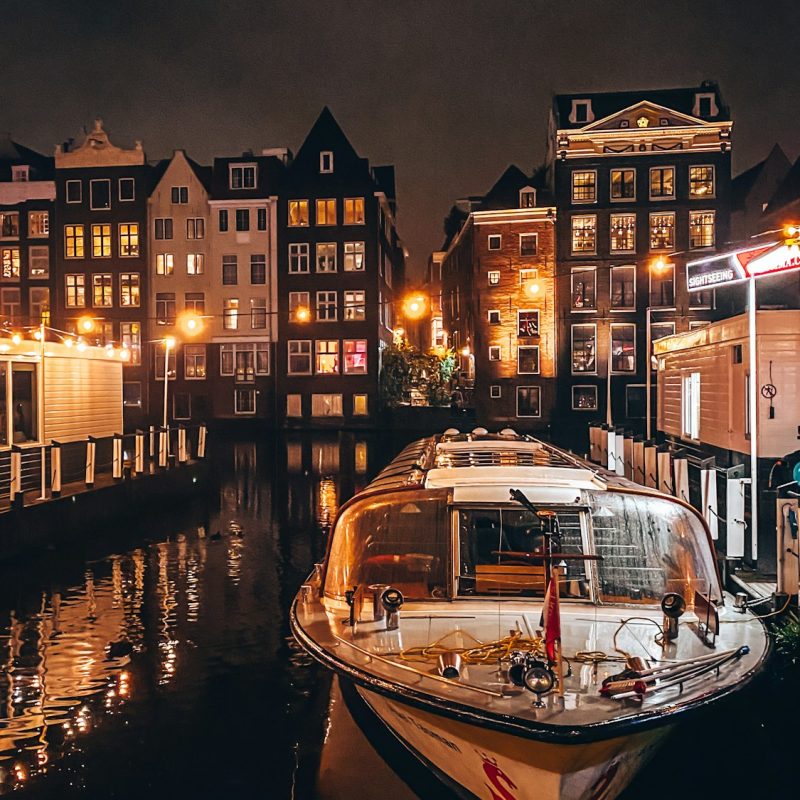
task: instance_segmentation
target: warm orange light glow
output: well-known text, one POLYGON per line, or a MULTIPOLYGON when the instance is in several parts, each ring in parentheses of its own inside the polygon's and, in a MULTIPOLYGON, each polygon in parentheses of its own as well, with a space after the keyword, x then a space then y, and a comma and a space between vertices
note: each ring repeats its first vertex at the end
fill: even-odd
POLYGON ((800 225, 796 224, 789 224, 784 227, 784 237, 788 240, 792 241, 800 238, 800 225))
POLYGON ((302 306, 298 306, 295 310, 294 314, 295 316, 295 321, 303 323, 310 321, 310 311, 308 307, 302 306))
POLYGON ((131 356, 130 350, 124 346, 120 351, 120 359, 125 362, 129 361, 131 356))
POLYGON ((469 345, 463 347, 461 352, 463 356, 468 356, 472 353, 471 352, 469 345))
POLYGON ((186 335, 193 336, 197 335, 202 332, 204 325, 203 319, 195 312, 190 310, 185 310, 178 316, 177 323, 180 328, 186 335))
POLYGON ((405 317, 409 319, 419 319, 426 313, 426 299, 423 294, 416 292, 406 296, 403 303, 403 312, 405 317))
POLYGON ((176 345, 177 341, 174 336, 166 336, 163 341, 166 348, 169 349, 174 349, 176 345))
POLYGON ((34 337, 37 341, 41 341, 42 339, 42 334, 41 330, 36 330, 33 335, 34 337))
POLYGON ((64 345, 67 347, 72 347, 75 341, 71 338, 66 338, 64 341, 64 345))
POLYGON ((16 345, 20 345, 22 341, 22 336, 18 333, 14 333, 12 337, 12 342, 16 345))
POLYGON ((657 273, 663 271, 667 269, 669 265, 665 258, 663 256, 659 256, 651 262, 651 270, 657 273))
POLYGON ((79 332, 87 334, 93 332, 95 328, 95 321, 92 317, 88 316, 82 316, 78 321, 78 328, 79 332))
POLYGON ((538 282, 534 280, 526 282, 525 287, 525 293, 530 297, 534 297, 538 294, 540 290, 540 286, 538 282))

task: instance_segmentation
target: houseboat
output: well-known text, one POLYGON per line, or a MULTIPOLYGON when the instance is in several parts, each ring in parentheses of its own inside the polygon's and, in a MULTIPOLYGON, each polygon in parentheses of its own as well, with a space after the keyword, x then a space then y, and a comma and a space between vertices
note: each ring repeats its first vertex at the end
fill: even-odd
POLYGON ((498 800, 594 800, 615 798, 678 722, 744 686, 760 670, 769 649, 763 622, 722 590, 706 522, 686 503, 597 468, 547 444, 507 429, 493 435, 480 427, 467 434, 453 430, 411 444, 362 491, 339 510, 324 563, 318 565, 291 605, 291 624, 295 637, 311 655, 352 683, 380 720, 446 783, 463 795, 498 800))

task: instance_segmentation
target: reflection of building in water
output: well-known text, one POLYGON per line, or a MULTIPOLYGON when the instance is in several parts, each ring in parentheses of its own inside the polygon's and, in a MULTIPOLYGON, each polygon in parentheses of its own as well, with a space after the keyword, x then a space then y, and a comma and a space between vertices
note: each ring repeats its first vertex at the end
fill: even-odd
POLYGON ((368 446, 366 441, 357 441, 355 444, 355 450, 354 467, 356 475, 365 475, 368 470, 368 446))
POLYGON ((330 478, 323 478, 319 480, 318 491, 317 522, 322 527, 326 527, 330 526, 334 519, 338 510, 337 499, 337 491, 335 482, 330 478))

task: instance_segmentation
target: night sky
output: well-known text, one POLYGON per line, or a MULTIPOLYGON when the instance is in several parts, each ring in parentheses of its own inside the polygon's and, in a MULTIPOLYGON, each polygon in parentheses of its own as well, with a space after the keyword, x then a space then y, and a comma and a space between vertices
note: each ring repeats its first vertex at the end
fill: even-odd
POLYGON ((142 139, 149 160, 168 156, 174 148, 183 148, 199 161, 267 146, 289 146, 295 153, 323 105, 329 105, 358 151, 374 164, 395 163, 398 174, 399 230, 410 253, 412 274, 420 274, 429 253, 442 243, 442 219, 456 197, 485 192, 510 161, 529 171, 543 159, 547 116, 551 93, 670 87, 717 79, 734 115, 734 173, 765 157, 776 140, 793 160, 800 151, 800 70, 797 3, 790 0, 705 0, 615 1, 388 0, 368 2, 153 0, 73 0, 2 0, 0 127, 22 143, 51 155, 55 143, 79 135, 97 114, 102 116, 115 144, 142 139))

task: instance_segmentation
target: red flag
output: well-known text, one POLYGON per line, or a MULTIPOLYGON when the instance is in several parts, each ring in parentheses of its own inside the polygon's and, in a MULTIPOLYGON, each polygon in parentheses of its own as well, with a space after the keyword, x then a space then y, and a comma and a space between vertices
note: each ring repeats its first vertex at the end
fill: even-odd
POLYGON ((542 615, 544 632, 546 654, 550 663, 556 663, 556 643, 561 637, 559 595, 559 584, 560 569, 556 568, 545 595, 542 615))

